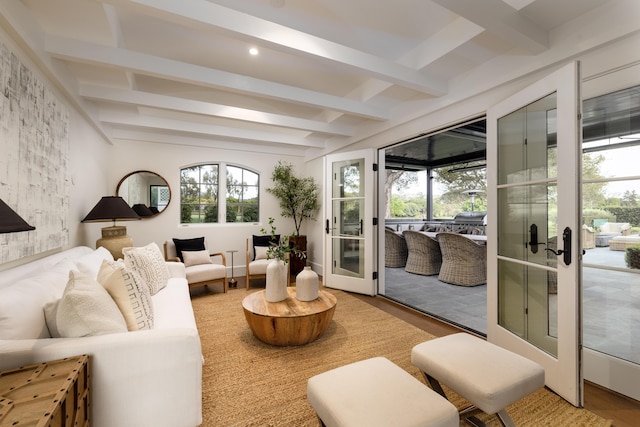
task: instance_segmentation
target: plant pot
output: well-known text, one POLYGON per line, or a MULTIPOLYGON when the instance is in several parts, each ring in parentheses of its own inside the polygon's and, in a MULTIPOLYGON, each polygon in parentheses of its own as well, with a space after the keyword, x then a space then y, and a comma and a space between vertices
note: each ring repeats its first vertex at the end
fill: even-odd
MULTIPOLYGON (((291 267, 290 273, 292 276, 296 276, 303 270, 306 265, 306 259, 292 252, 290 259, 291 267)), ((291 248, 297 247, 301 251, 306 253, 307 249, 307 236, 303 235, 298 236, 291 236, 289 240, 289 244, 291 248)))
POLYGON ((296 299, 300 301, 311 301, 317 299, 318 297, 319 279, 317 274, 312 270, 310 266, 305 266, 302 272, 299 273, 296 277, 296 299))
POLYGON ((269 302, 276 302, 284 300, 287 298, 287 265, 282 260, 273 260, 268 265, 266 269, 266 276, 265 299, 269 302))

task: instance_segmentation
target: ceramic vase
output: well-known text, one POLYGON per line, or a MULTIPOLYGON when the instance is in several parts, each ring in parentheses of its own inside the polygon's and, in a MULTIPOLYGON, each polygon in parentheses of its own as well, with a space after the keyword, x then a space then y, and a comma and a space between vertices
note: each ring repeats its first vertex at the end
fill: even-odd
POLYGON ((287 298, 287 265, 281 260, 274 260, 269 263, 266 269, 266 290, 265 299, 269 302, 276 302, 284 300, 287 298))
POLYGON ((296 299, 303 301, 311 301, 318 298, 319 279, 317 273, 312 270, 310 266, 305 266, 303 270, 296 276, 296 299))

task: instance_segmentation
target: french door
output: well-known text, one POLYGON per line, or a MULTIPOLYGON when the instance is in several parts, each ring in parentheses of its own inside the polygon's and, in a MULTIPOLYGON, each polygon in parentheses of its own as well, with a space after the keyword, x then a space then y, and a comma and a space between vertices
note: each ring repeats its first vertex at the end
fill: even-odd
POLYGON ((581 139, 579 63, 571 63, 491 108, 487 114, 487 175, 489 198, 487 317, 488 340, 538 362, 544 367, 546 385, 574 405, 582 407, 581 338, 580 282, 581 278, 580 225, 580 165, 581 139))
POLYGON ((324 286, 374 296, 376 281, 374 277, 375 254, 374 233, 374 207, 376 206, 374 172, 374 149, 330 155, 325 158, 325 206, 324 225, 325 229, 324 286))

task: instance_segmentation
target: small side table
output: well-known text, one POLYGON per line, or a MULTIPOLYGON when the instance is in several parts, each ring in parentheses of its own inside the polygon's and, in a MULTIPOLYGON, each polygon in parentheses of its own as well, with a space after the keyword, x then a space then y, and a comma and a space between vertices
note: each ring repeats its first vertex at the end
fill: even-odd
POLYGON ((232 254, 231 255, 232 271, 232 276, 228 283, 228 287, 231 288, 237 288, 237 281, 234 276, 234 253, 238 252, 238 250, 229 250, 225 252, 232 254))

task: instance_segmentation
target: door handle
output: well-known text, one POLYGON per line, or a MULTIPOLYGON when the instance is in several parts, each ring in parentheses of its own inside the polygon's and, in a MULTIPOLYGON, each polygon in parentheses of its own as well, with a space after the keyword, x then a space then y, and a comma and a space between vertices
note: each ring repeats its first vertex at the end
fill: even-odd
POLYGON ((330 220, 328 219, 326 219, 326 224, 325 231, 326 229, 326 234, 329 234, 331 229, 330 226, 330 220))
POLYGON ((363 219, 360 219, 360 235, 364 234, 363 233, 363 219))
POLYGON ((530 227, 530 240, 528 244, 530 248, 532 253, 535 254, 538 252, 538 229, 536 224, 531 224, 530 227))
POLYGON ((570 265, 572 261, 571 258, 572 242, 571 244, 572 238, 572 231, 569 227, 565 227, 563 234, 563 241, 564 249, 555 251, 555 250, 548 248, 546 250, 550 251, 556 255, 556 256, 563 255, 563 261, 566 265, 570 265))

